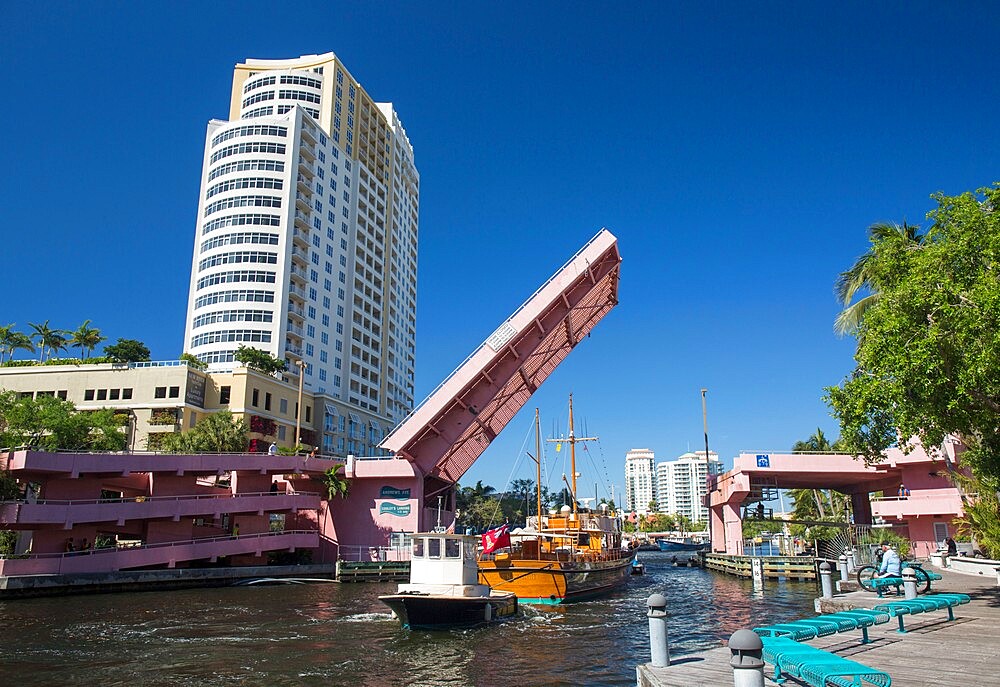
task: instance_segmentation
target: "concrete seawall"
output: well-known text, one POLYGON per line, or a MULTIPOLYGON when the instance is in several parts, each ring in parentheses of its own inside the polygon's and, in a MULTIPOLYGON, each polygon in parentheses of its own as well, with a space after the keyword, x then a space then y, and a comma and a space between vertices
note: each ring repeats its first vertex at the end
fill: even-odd
POLYGON ((310 578, 333 579, 335 573, 334 564, 316 564, 312 565, 236 567, 158 570, 105 573, 91 573, 71 575, 31 575, 12 577, 0 577, 0 599, 92 593, 180 589, 194 587, 227 586, 242 580, 261 578, 310 578))

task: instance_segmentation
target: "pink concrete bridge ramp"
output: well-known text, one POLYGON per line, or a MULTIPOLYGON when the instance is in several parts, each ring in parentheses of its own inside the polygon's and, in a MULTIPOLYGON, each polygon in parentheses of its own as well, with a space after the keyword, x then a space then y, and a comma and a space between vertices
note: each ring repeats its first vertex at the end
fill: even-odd
POLYGON ((453 485, 469 468, 566 356, 618 302, 619 267, 621 260, 614 235, 604 228, 544 284, 448 377, 380 445, 413 463, 428 482, 427 496, 453 485))

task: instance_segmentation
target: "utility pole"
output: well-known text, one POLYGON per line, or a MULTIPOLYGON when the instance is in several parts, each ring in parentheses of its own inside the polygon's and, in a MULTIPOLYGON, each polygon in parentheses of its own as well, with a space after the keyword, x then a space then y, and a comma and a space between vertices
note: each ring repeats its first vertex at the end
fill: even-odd
POLYGON ((295 449, 296 455, 298 454, 300 443, 301 445, 301 425, 303 394, 304 372, 305 362, 300 359, 294 362, 299 369, 298 400, 296 411, 295 449))
MULTIPOLYGON (((706 467, 707 468, 709 464, 709 444, 707 424, 707 407, 706 400, 707 388, 702 388, 701 391, 702 406, 703 412, 703 423, 705 447, 706 467)), ((707 527, 709 536, 709 542, 712 538, 712 512, 710 507, 709 510, 707 527)))

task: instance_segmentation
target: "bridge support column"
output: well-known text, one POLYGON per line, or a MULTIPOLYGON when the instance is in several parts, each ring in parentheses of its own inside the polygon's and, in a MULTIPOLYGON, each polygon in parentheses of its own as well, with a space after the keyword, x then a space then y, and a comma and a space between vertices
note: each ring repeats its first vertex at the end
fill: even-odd
POLYGON ((743 539, 742 521, 740 517, 740 503, 735 503, 729 502, 723 505, 723 515, 725 522, 725 536, 726 554, 739 555, 743 553, 742 549, 743 539))
POLYGON ((857 493, 851 494, 852 509, 854 516, 854 525, 872 525, 873 519, 871 505, 868 493, 857 493))

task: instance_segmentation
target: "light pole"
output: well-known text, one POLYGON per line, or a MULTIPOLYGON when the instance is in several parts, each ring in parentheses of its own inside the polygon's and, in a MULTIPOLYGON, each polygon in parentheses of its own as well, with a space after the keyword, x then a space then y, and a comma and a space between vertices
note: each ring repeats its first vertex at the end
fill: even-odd
MULTIPOLYGON (((707 409, 706 400, 707 388, 702 388, 701 392, 703 412, 703 422, 705 446, 706 470, 710 467, 709 456, 709 445, 707 425, 707 409)), ((709 542, 712 538, 712 512, 709 500, 708 526, 709 542)))
POLYGON ((296 411, 295 451, 298 452, 301 441, 301 422, 302 412, 303 394, 304 374, 305 362, 300 359, 295 361, 295 364, 299 369, 298 401, 296 411))

